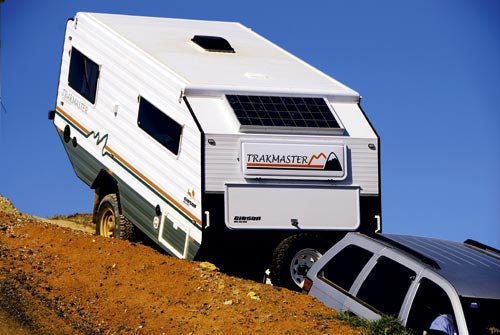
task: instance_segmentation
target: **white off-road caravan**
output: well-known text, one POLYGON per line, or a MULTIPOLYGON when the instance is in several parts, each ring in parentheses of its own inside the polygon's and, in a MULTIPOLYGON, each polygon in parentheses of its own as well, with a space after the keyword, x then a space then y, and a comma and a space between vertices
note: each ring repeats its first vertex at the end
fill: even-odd
POLYGON ((55 111, 50 114, 78 177, 95 190, 94 217, 98 235, 129 239, 137 228, 169 253, 181 258, 207 257, 223 267, 225 260, 268 267, 274 284, 299 288, 309 267, 327 248, 348 231, 373 232, 380 229, 381 204, 380 197, 379 139, 360 106, 360 95, 238 23, 187 20, 88 13, 79 13, 67 23, 55 111))

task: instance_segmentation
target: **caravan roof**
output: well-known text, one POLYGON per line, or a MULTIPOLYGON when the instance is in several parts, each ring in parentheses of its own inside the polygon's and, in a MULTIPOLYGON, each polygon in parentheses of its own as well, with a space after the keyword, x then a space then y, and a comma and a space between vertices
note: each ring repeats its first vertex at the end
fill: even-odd
POLYGON ((318 96, 336 96, 356 101, 360 98, 356 92, 307 64, 239 23, 160 18, 90 13, 77 13, 77 20, 89 20, 124 39, 163 65, 185 82, 187 92, 194 93, 198 91, 243 92, 274 92, 318 96))

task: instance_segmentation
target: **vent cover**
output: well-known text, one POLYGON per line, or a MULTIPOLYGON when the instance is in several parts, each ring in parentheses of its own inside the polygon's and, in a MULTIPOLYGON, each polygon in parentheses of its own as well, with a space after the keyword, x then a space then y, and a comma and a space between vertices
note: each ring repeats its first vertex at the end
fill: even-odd
POLYGON ((227 40, 221 37, 217 36, 196 35, 190 40, 192 41, 207 51, 212 52, 235 53, 235 51, 227 40))

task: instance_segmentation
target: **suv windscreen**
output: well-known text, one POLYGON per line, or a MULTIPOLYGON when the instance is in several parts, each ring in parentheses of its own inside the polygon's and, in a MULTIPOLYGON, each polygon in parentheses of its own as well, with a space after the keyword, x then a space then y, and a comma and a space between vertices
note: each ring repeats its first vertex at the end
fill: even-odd
POLYGON ((373 253, 355 245, 348 245, 333 257, 322 269, 319 274, 320 277, 346 291, 348 291, 363 268, 373 255, 373 253))
POLYGON ((496 334, 500 334, 500 300, 496 299, 484 299, 478 298, 460 297, 461 302, 465 317, 469 334, 485 335, 496 334))
POLYGON ((358 298, 379 311, 387 315, 398 316, 405 297, 413 280, 415 279, 416 273, 412 270, 386 257, 383 256, 378 259, 376 264, 361 286, 357 294, 358 298))

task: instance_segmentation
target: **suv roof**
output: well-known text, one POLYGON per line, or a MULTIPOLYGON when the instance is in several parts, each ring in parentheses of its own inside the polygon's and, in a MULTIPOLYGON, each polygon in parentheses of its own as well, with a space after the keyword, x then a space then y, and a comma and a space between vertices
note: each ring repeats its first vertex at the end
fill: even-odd
MULTIPOLYGON (((464 243, 442 240, 433 238, 401 235, 381 234, 380 242, 388 244, 392 247, 400 249, 414 258, 417 257, 422 262, 431 265, 434 271, 450 282, 456 289, 459 295, 468 297, 489 298, 500 299, 500 254, 497 250, 490 248, 485 250, 481 248, 482 245, 475 243, 464 243), (392 240, 397 243, 391 243, 392 240)), ((378 236, 373 236, 376 240, 378 236)))

